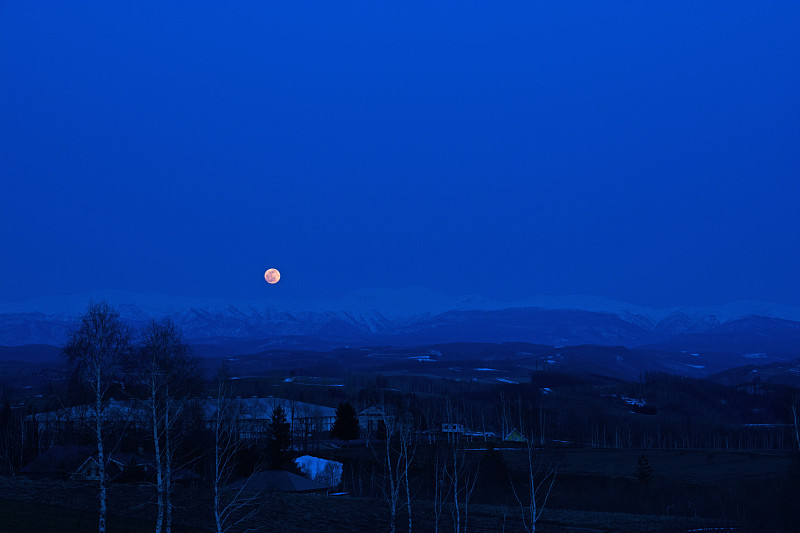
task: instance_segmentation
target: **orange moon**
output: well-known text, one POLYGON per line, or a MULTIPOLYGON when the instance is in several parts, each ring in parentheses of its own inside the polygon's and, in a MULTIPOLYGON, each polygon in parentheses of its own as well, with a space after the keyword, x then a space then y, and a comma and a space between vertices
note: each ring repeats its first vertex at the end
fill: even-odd
POLYGON ((268 284, 277 284, 280 279, 280 272, 274 268, 270 268, 265 272, 264 277, 268 284))

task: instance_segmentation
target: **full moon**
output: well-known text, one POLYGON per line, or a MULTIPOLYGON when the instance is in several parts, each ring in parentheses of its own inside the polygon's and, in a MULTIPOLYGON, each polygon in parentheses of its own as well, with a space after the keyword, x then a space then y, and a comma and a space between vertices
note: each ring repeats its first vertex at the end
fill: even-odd
POLYGON ((280 272, 274 268, 270 268, 265 272, 264 277, 266 281, 270 284, 276 284, 280 279, 280 272))

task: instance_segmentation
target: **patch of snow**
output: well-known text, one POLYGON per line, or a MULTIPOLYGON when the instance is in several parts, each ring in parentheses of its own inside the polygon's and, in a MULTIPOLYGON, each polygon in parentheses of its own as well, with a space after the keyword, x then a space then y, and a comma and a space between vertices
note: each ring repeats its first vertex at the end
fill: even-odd
POLYGON ((627 397, 625 396, 621 396, 621 398, 626 404, 631 405, 636 405, 640 407, 642 407, 646 404, 646 400, 644 399, 640 399, 627 397))
POLYGON ((494 378, 498 381, 511 384, 518 384, 518 382, 504 378, 494 378))
POLYGON ((304 475, 310 479, 331 487, 338 486, 341 482, 343 464, 339 462, 306 455, 297 458, 295 461, 298 467, 304 475))

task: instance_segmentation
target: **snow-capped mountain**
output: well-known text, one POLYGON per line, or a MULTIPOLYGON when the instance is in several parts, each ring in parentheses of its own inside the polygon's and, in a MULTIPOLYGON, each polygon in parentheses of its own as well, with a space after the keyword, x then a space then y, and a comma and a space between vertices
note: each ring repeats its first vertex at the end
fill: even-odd
POLYGON ((264 340, 263 346, 291 343, 291 339, 315 339, 332 345, 387 344, 402 345, 459 341, 482 342, 522 341, 554 345, 594 344, 631 346, 654 345, 675 349, 725 351, 800 353, 800 309, 762 302, 736 302, 720 306, 653 309, 602 298, 580 296, 528 298, 512 302, 490 300, 477 296, 449 297, 423 288, 359 290, 336 300, 282 300, 266 299, 234 302, 222 300, 179 298, 150 293, 138 294, 113 291, 35 299, 23 302, 0 304, 0 345, 62 344, 90 300, 105 299, 118 309, 123 319, 136 328, 152 318, 169 317, 179 325, 191 343, 224 344, 234 341, 264 340))

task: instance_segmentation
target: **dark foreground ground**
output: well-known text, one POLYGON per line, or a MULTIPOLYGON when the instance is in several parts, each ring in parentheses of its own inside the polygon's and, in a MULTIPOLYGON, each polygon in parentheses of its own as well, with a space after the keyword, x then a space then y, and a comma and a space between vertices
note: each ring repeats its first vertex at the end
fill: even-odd
MULTIPOLYGON (((58 531, 63 533, 96 531, 96 487, 78 482, 37 481, 7 478, 0 480, 0 531, 11 533, 47 532, 58 531)), ((306 531, 362 533, 388 531, 388 515, 385 501, 363 498, 292 494, 262 494, 258 499, 258 512, 233 532, 242 530, 270 532, 306 531)), ((538 532, 643 532, 648 531, 681 532, 698 528, 721 527, 735 527, 739 524, 691 518, 547 509, 537 527, 538 532)), ((118 485, 110 488, 108 532, 113 533, 139 533, 153 530, 155 506, 150 498, 152 486, 118 485)), ((179 533, 194 531, 207 531, 211 528, 210 493, 186 490, 177 503, 174 532, 179 533)), ((517 506, 470 505, 468 531, 523 532, 517 506)), ((417 503, 413 511, 413 531, 434 531, 433 510, 428 504, 417 503)), ((440 532, 454 531, 449 510, 445 509, 441 519, 440 532)), ((398 532, 408 531, 408 514, 403 508, 398 515, 398 532)), ((736 531, 755 531, 759 529, 738 527, 736 531)))
MULTIPOLYGON (((800 531, 798 456, 790 453, 707 450, 669 450, 560 448, 547 452, 558 466, 557 480, 536 531, 542 532, 594 532, 599 533, 652 531, 675 532, 693 531, 788 532, 800 531), (644 485, 635 476, 637 459, 645 453, 653 470, 653 479, 644 485)), ((273 493, 255 494, 252 505, 253 516, 229 531, 259 532, 318 531, 357 533, 388 531, 388 505, 376 490, 376 498, 273 493)), ((0 533, 61 532, 97 531, 97 486, 92 482, 33 480, 22 477, 0 477, 0 533)), ((498 484, 494 474, 498 465, 489 462, 482 447, 476 443, 473 459, 481 458, 479 481, 470 504, 467 531, 524 532, 520 517, 520 508, 508 484, 508 475, 498 484)), ((134 533, 154 531, 156 511, 155 489, 151 484, 113 484, 109 488, 108 532, 134 533)), ((175 487, 174 533, 213 530, 211 491, 206 488, 175 487)), ((418 481, 412 512, 413 531, 427 532, 435 529, 430 487, 418 481)), ((496 449, 516 478, 527 469, 526 456, 521 448, 505 447, 496 449)), ((331 449, 320 454, 344 463, 348 473, 353 461, 364 457, 364 448, 331 449)), ((432 450, 420 445, 414 460, 416 470, 424 472, 432 450)), ((441 514, 439 531, 446 533, 454 531, 450 508, 445 508, 441 514)), ((408 531, 408 514, 401 504, 397 517, 398 532, 408 531)), ((351 479, 344 481, 344 490, 354 491, 361 483, 351 479)))

